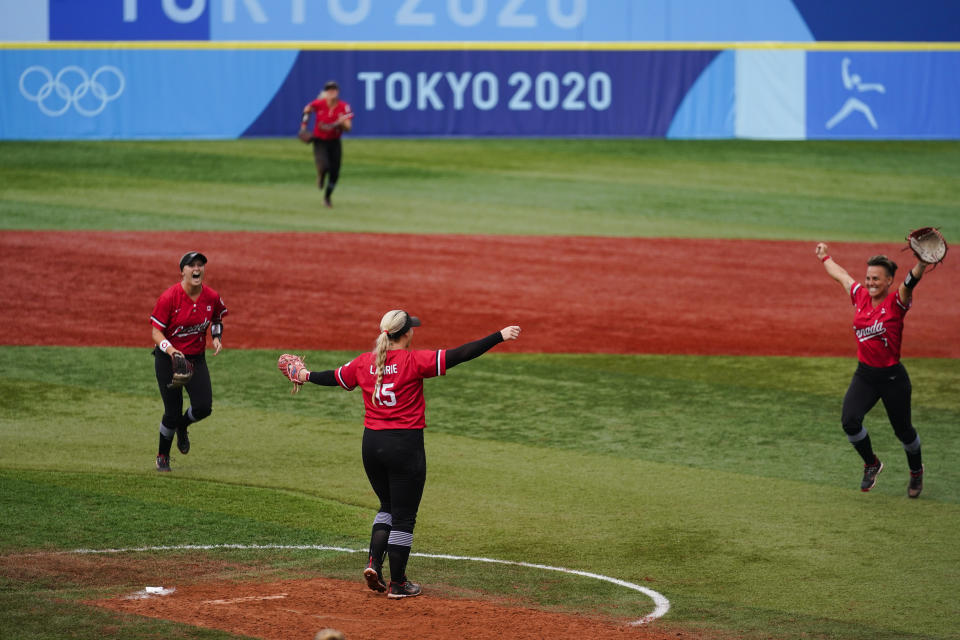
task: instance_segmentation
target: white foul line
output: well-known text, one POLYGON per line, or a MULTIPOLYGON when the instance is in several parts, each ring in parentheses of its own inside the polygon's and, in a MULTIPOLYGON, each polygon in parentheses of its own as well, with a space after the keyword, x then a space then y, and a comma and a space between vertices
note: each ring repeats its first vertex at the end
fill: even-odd
MULTIPOLYGON (((586 577, 606 582, 645 594, 653 600, 655 607, 653 612, 629 624, 633 626, 640 626, 662 617, 669 611, 670 601, 658 592, 630 582, 590 572, 532 563, 488 558, 411 552, 412 556, 435 559, 457 560, 516 566, 557 572, 586 577)), ((145 546, 147 547, 98 549, 76 549, 68 551, 34 554, 28 555, 79 554, 122 553, 131 552, 232 549, 241 550, 306 550, 329 551, 348 553, 366 553, 368 549, 358 549, 321 545, 264 545, 216 544, 207 545, 145 546)))

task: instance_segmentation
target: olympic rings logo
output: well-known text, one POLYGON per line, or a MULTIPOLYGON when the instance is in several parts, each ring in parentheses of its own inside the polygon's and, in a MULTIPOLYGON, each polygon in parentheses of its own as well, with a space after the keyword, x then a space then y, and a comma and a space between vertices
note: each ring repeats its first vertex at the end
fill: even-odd
POLYGON ((27 68, 20 76, 19 85, 20 92, 26 99, 36 103, 41 112, 50 117, 62 116, 72 107, 81 115, 88 117, 97 116, 105 109, 108 103, 116 99, 123 93, 125 86, 125 78, 121 71, 113 66, 102 66, 90 76, 84 69, 75 65, 66 66, 54 76, 46 67, 35 65, 27 68), (33 93, 28 87, 29 83, 35 85, 38 74, 43 83, 33 93), (112 80, 107 83, 114 89, 111 93, 101 81, 111 76, 112 80), (93 97, 84 99, 89 94, 93 97))

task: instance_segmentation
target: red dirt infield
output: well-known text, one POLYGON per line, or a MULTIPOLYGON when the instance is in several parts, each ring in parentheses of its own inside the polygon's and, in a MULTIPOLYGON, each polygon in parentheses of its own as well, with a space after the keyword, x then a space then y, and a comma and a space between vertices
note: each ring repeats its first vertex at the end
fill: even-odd
MULTIPOLYGON (((629 353, 731 355, 855 356, 851 307, 845 293, 826 274, 814 255, 814 242, 735 240, 495 236, 175 232, 7 231, 0 234, 0 283, 8 303, 0 320, 0 345, 151 346, 148 318, 159 293, 178 280, 178 259, 186 250, 200 250, 208 256, 207 283, 221 294, 230 311, 225 322, 225 348, 367 350, 373 343, 381 314, 392 308, 404 308, 424 319, 415 343, 420 348, 452 347, 514 323, 524 328, 520 341, 501 346, 498 351, 569 353, 629 353)), ((903 357, 960 357, 960 302, 947 288, 960 272, 960 261, 949 260, 923 278, 907 321, 903 357)), ((856 278, 862 278, 868 255, 886 253, 901 263, 901 276, 915 261, 896 244, 835 243, 830 252, 856 278)))
MULTIPOLYGON (((154 618, 174 620, 196 626, 213 628, 270 640, 312 639, 317 631, 324 628, 334 628, 344 633, 348 640, 372 640, 378 638, 415 638, 419 640, 544 640, 608 640, 633 638, 639 640, 673 640, 699 637, 646 627, 630 626, 623 621, 606 620, 478 600, 444 598, 427 592, 414 599, 390 600, 384 595, 367 590, 362 581, 353 582, 323 578, 306 580, 290 580, 269 583, 233 582, 206 583, 179 587, 171 595, 131 600, 124 596, 96 602, 96 606, 154 618)), ((638 608, 649 606, 649 601, 640 601, 638 608)))

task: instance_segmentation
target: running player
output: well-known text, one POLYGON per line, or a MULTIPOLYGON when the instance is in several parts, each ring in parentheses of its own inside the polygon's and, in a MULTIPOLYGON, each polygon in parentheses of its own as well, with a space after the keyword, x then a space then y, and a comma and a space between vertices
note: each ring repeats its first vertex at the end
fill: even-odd
POLYGON ((296 374, 298 381, 327 386, 340 386, 347 390, 361 387, 365 406, 362 458, 366 474, 381 504, 373 522, 367 568, 363 571, 368 587, 379 592, 388 591, 389 598, 402 598, 420 595, 422 586, 407 579, 406 568, 412 544, 414 527, 426 477, 426 463, 423 434, 426 425, 423 379, 444 375, 448 369, 479 356, 500 342, 517 339, 521 331, 519 326, 509 326, 482 339, 448 350, 410 350, 414 327, 420 326, 420 320, 401 310, 386 312, 380 322, 380 331, 374 351, 362 354, 335 370, 316 372, 300 369, 296 374), (390 579, 389 588, 384 582, 382 568, 385 556, 389 557, 390 579))
POLYGON ((814 250, 830 276, 840 284, 849 295, 855 308, 853 329, 858 342, 858 365, 843 401, 842 426, 849 440, 865 462, 861 490, 866 492, 874 487, 883 465, 874 452, 862 419, 882 399, 890 422, 905 451, 910 472, 907 492, 909 497, 917 498, 922 491, 924 470, 921 454, 921 442, 911 420, 911 383, 906 370, 900 361, 900 353, 904 318, 912 303, 912 293, 928 265, 919 260, 896 290, 891 291, 897 266, 892 260, 881 254, 868 259, 864 285, 858 283, 828 255, 828 245, 819 242, 814 250))
POLYGON ((173 436, 177 435, 178 450, 186 456, 190 449, 188 426, 210 415, 212 411, 212 392, 209 374, 205 359, 206 333, 209 326, 215 355, 222 350, 222 319, 228 312, 217 292, 203 284, 207 259, 202 253, 192 251, 183 255, 180 261, 181 281, 164 291, 156 303, 150 318, 154 343, 155 371, 165 411, 160 423, 159 447, 156 462, 157 470, 163 472, 171 471, 169 457, 173 436), (183 396, 181 387, 168 388, 173 372, 173 356, 177 353, 184 355, 193 365, 194 375, 186 387, 191 404, 182 414, 183 396))
POLYGON ((312 140, 315 163, 318 179, 318 188, 323 191, 325 178, 329 174, 324 193, 324 206, 332 207, 331 196, 339 177, 342 157, 341 137, 343 132, 351 130, 354 115, 348 103, 339 99, 339 85, 334 81, 328 81, 319 96, 304 107, 301 124, 301 132, 306 130, 311 111, 316 114, 312 140))

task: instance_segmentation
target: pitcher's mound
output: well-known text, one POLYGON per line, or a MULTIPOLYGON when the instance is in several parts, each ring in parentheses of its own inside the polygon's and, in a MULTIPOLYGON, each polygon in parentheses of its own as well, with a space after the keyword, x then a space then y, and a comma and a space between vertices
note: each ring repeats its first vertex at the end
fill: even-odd
POLYGON ((646 627, 629 627, 629 621, 619 622, 472 600, 450 599, 431 594, 428 584, 420 597, 395 600, 366 589, 363 583, 318 578, 267 583, 223 582, 187 585, 157 585, 177 588, 169 595, 143 598, 119 597, 91 603, 105 608, 273 640, 312 639, 317 630, 332 627, 343 632, 348 640, 395 638, 426 640, 498 640, 509 639, 552 640, 615 639, 676 640, 677 632, 665 633, 646 627))

